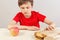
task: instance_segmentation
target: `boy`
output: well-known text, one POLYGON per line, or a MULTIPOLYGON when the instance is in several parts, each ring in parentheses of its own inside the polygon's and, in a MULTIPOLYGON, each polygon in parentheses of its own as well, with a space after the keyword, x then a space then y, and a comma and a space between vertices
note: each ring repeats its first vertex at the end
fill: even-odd
POLYGON ((55 26, 55 24, 51 21, 46 18, 47 17, 43 15, 38 12, 34 11, 32 11, 33 4, 33 0, 18 0, 18 5, 21 11, 22 12, 18 12, 17 14, 10 23, 9 22, 8 28, 11 29, 15 27, 16 27, 21 30, 39 30, 40 28, 39 22, 43 22, 49 25, 46 29, 47 30, 53 30, 55 26), (17 25, 17 22, 20 22, 20 26, 17 25))

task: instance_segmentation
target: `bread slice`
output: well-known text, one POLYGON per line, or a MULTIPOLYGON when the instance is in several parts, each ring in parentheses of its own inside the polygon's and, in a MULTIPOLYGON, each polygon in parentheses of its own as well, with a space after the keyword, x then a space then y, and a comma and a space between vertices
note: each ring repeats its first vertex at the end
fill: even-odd
POLYGON ((43 39, 47 36, 46 35, 40 32, 36 32, 34 33, 35 39, 36 40, 45 40, 43 39))

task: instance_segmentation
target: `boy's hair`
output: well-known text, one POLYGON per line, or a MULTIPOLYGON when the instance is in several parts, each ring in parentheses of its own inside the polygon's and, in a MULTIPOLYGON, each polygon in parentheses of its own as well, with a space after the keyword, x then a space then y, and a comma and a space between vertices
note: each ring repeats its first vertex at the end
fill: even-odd
POLYGON ((30 2, 33 7, 33 0, 18 0, 18 6, 20 6, 25 3, 28 2, 30 2))

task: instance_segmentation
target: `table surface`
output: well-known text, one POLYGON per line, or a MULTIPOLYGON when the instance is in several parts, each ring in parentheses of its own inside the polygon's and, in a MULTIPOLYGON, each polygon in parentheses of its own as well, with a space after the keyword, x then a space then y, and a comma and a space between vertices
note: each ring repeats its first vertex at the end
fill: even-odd
MULTIPOLYGON (((35 40, 34 36, 34 32, 37 32, 35 31, 22 30, 19 31, 19 35, 14 37, 10 35, 10 33, 8 29, 4 28, 0 28, 0 40, 35 40)), ((55 36, 57 37, 57 40, 60 40, 60 35, 55 36)))
POLYGON ((0 31, 0 40, 35 40, 34 37, 34 33, 35 31, 22 30, 19 31, 19 35, 14 37, 10 35, 10 34, 9 30, 5 28, 1 28, 0 31))

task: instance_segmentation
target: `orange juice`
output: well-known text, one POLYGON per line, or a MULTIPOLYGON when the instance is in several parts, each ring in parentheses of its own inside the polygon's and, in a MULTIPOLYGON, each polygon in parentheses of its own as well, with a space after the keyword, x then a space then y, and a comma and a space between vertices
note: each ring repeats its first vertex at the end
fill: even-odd
POLYGON ((10 30, 10 34, 13 36, 17 36, 19 34, 19 30, 16 26, 15 28, 11 28, 10 30))

